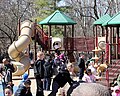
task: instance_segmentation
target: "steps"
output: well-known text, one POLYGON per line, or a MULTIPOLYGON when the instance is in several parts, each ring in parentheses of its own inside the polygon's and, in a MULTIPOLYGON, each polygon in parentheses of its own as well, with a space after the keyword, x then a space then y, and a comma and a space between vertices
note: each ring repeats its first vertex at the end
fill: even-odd
POLYGON ((110 86, 110 84, 113 80, 113 79, 117 77, 118 74, 120 74, 120 60, 119 59, 117 60, 112 60, 112 64, 111 65, 110 64, 108 68, 109 76, 109 83, 106 79, 106 71, 104 75, 102 75, 102 80, 100 81, 96 81, 99 83, 103 85, 108 86, 108 82, 109 84, 110 86))

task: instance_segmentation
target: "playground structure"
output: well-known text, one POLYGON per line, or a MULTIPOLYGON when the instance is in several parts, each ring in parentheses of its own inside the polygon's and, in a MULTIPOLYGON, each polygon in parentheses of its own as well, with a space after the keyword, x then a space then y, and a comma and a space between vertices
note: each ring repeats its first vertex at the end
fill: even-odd
MULTIPOLYGON (((28 20, 25 21, 20 24, 19 25, 19 35, 20 35, 17 41, 15 41, 9 46, 8 51, 9 56, 13 61, 12 62, 16 69, 16 70, 13 74, 14 76, 18 76, 22 75, 29 69, 30 65, 30 61, 29 56, 25 53, 24 52, 27 48, 28 50, 29 45, 32 41, 33 38, 34 40, 34 58, 36 61, 36 55, 37 51, 36 44, 37 41, 40 46, 41 44, 42 50, 48 51, 50 54, 50 52, 55 50, 54 46, 53 45, 54 43, 58 43, 60 48, 60 51, 62 47, 63 49, 61 50, 66 50, 64 51, 67 52, 70 57, 71 57, 74 50, 74 46, 73 41, 71 41, 72 43, 69 42, 68 39, 66 32, 66 25, 72 25, 72 33, 71 31, 72 35, 71 38, 74 37, 74 33, 73 35, 74 29, 74 24, 76 24, 75 22, 68 17, 64 15, 64 14, 57 10, 54 14, 58 14, 57 15, 63 14, 60 16, 64 16, 64 18, 68 18, 66 19, 70 21, 68 22, 63 22, 59 24, 57 23, 59 22, 50 24, 50 21, 48 25, 50 27, 48 28, 49 30, 47 35, 43 30, 43 24, 40 25, 42 25, 42 29, 37 23, 37 20, 34 21, 36 22, 32 22, 28 20), (63 25, 64 27, 64 36, 63 34, 64 39, 63 40, 57 37, 55 38, 51 38, 52 34, 51 36, 51 25, 63 25), (51 39, 53 39, 53 42, 51 42, 51 39), (68 44, 69 46, 71 48, 68 48, 68 44), (64 45, 62 45, 62 44, 63 41, 63 44, 66 44, 64 45), (53 50, 52 48, 53 46, 53 50)), ((72 38, 71 40, 73 40, 72 38)), ((50 19, 51 21, 51 18, 50 19)))
MULTIPOLYGON (((118 32, 116 32, 116 37, 114 32, 114 34, 110 31, 113 31, 111 30, 111 26, 108 26, 108 25, 104 27, 104 22, 105 24, 108 19, 108 21, 112 18, 108 15, 109 14, 105 15, 99 19, 94 22, 95 36, 96 37, 95 40, 95 49, 97 53, 101 51, 103 56, 104 55, 106 56, 103 58, 101 58, 105 60, 103 61, 102 59, 102 63, 104 62, 108 62, 108 64, 111 64, 111 60, 114 59, 118 59, 118 44, 119 44, 118 40, 119 42, 118 38, 119 40, 118 36, 118 32), (99 30, 101 26, 101 31, 103 33, 100 33, 99 37, 97 31, 99 27, 99 30), (100 49, 99 45, 100 46, 99 44, 102 42, 103 44, 100 45, 102 46, 100 49), (112 49, 113 46, 115 50, 112 49), (112 55, 115 55, 113 58, 112 55), (103 27, 102 25, 103 23, 103 27), (114 37, 112 36, 114 35, 114 37), (101 41, 100 39, 101 37, 101 41), (117 46, 114 46, 115 45, 117 46)), ((97 57, 96 55, 98 54, 95 54, 96 58, 97 57)))
MULTIPOLYGON (((44 20, 39 23, 40 25, 37 24, 37 20, 35 20, 35 22, 26 21, 18 25, 22 25, 19 28, 19 35, 20 35, 17 41, 13 42, 13 44, 9 46, 8 53, 11 59, 14 60, 13 63, 15 66, 16 68, 16 72, 12 75, 19 76, 23 74, 28 70, 30 66, 30 62, 29 58, 24 52, 29 46, 29 45, 33 40, 34 42, 34 59, 36 60, 37 47, 36 43, 38 42, 39 46, 40 44, 42 48, 42 50, 48 51, 50 53, 55 50, 54 45, 54 43, 58 43, 60 51, 64 51, 66 52, 68 57, 70 60, 70 62, 74 62, 73 58, 74 60, 73 52, 76 51, 74 35, 74 24, 76 24, 74 21, 69 18, 69 22, 68 21, 63 22, 62 20, 57 20, 56 21, 57 16, 62 16, 66 18, 68 18, 64 14, 57 10, 53 14, 49 16, 44 20), (62 25, 64 28, 63 38, 56 37, 52 37, 51 28, 51 27, 55 25, 62 25), (71 34, 69 37, 66 29, 67 25, 72 25, 71 28, 71 34), (43 30, 43 25, 48 25, 48 34, 46 34, 43 30), (57 21, 58 21, 60 22, 58 23, 57 21), (41 28, 40 26, 41 24, 41 28)), ((112 63, 112 60, 115 59, 119 60, 119 54, 118 56, 119 50, 118 51, 119 43, 119 29, 118 25, 112 25, 108 26, 107 20, 109 21, 112 18, 108 15, 105 15, 105 18, 104 16, 99 19, 94 22, 95 41, 95 47, 94 51, 93 49, 91 50, 95 53, 95 57, 91 58, 94 59, 96 64, 107 64, 109 67, 112 63), (116 34, 115 36, 115 31, 117 31, 116 34), (118 26, 115 28, 113 27, 118 26), (99 34, 98 35, 98 30, 99 32, 99 34), (105 23, 107 24, 105 25, 104 25, 105 23), (97 29, 101 29, 99 30, 97 29), (104 20, 103 18, 104 17, 104 20), (101 19, 103 20, 100 20, 101 19)), ((108 71, 110 70, 107 70, 106 73, 107 74, 106 78, 107 79, 109 84, 109 76, 108 71)), ((91 44, 93 44, 92 42, 91 44)))
POLYGON ((106 50, 102 50, 97 53, 101 54, 100 53, 101 51, 102 55, 99 58, 99 59, 95 61, 99 62, 99 60, 102 59, 102 63, 100 64, 106 63, 108 66, 106 72, 106 77, 108 87, 109 85, 110 76, 112 78, 115 78, 118 73, 119 75, 119 71, 120 65, 119 67, 120 56, 120 52, 119 48, 120 44, 120 38, 119 40, 120 36, 119 33, 120 19, 119 21, 120 16, 120 12, 119 12, 112 17, 111 16, 107 14, 103 16, 94 22, 94 30, 96 39, 95 40, 95 47, 98 49, 99 46, 97 42, 99 41, 99 38, 97 37, 104 37, 105 39, 101 41, 104 41, 105 45, 104 43, 105 47, 103 48, 106 50))

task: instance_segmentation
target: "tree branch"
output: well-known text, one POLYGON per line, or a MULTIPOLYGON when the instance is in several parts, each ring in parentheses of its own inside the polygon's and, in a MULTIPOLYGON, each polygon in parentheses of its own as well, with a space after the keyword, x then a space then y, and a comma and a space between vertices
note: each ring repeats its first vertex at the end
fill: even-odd
POLYGON ((93 9, 94 7, 94 13, 97 19, 99 19, 99 17, 97 13, 97 7, 96 0, 94 0, 94 4, 93 9))
POLYGON ((10 30, 12 30, 10 31, 14 33, 15 32, 11 29, 13 28, 11 28, 6 24, 4 23, 5 26, 10 30))
POLYGON ((2 29, 0 27, 0 31, 3 33, 10 39, 12 45, 12 39, 10 35, 9 37, 9 34, 2 29))

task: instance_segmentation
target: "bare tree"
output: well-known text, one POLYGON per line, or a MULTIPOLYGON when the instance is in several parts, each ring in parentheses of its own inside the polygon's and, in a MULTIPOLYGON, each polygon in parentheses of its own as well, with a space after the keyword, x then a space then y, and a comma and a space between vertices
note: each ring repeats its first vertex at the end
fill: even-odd
POLYGON ((8 48, 9 44, 10 44, 17 39, 18 33, 17 26, 18 28, 18 19, 21 19, 21 21, 25 19, 32 18, 33 14, 31 13, 33 12, 32 7, 32 2, 27 0, 2 0, 0 3, 0 18, 1 16, 0 20, 1 24, 0 25, 0 41, 1 45, 0 48, 3 48, 1 49, 6 50, 8 48))
MULTIPOLYGON (((71 11, 70 9, 68 13, 77 23, 77 25, 75 27, 76 36, 80 37, 80 36, 84 37, 83 36, 86 38, 87 37, 94 37, 93 26, 93 22, 101 17, 102 15, 109 14, 112 16, 120 10, 119 3, 120 5, 120 1, 118 0, 63 0, 66 2, 66 6, 70 6, 71 7, 71 11)), ((87 44, 86 42, 85 44, 87 44)))

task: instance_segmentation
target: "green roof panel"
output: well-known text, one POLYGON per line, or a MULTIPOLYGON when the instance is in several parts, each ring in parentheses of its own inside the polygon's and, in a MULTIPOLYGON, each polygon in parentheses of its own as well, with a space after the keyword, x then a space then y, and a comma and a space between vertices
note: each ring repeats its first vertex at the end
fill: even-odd
POLYGON ((39 24, 44 25, 49 25, 47 24, 54 25, 69 25, 76 24, 76 22, 74 21, 63 13, 63 12, 58 11, 60 10, 56 10, 56 11, 45 19, 40 22, 39 23, 39 24))
POLYGON ((106 14, 104 15, 100 18, 96 20, 93 24, 96 25, 102 25, 102 24, 112 18, 111 17, 109 14, 106 14))
POLYGON ((101 25, 103 26, 112 25, 116 26, 114 25, 120 25, 120 12, 118 12, 118 13, 114 15, 111 19, 106 22, 101 25))

